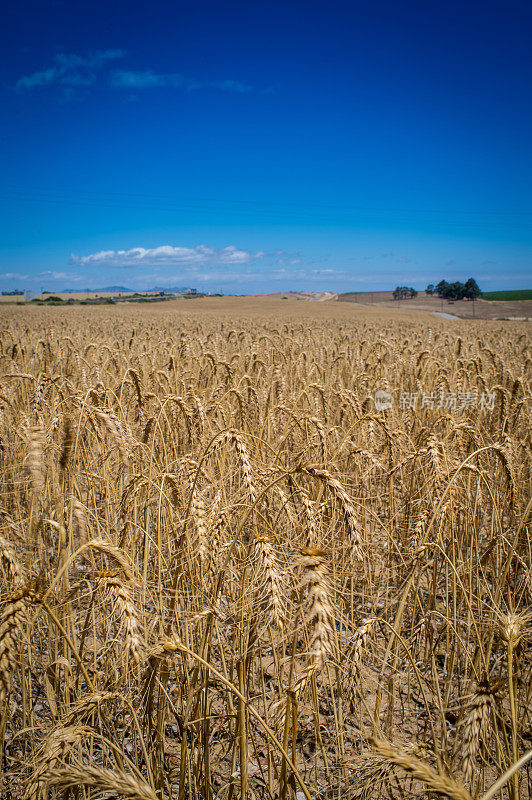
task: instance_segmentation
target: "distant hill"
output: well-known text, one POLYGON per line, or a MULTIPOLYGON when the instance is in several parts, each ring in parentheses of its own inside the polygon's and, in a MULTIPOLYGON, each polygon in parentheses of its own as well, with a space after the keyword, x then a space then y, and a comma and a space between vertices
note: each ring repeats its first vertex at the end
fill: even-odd
POLYGON ((115 285, 107 286, 100 289, 93 290, 99 293, 99 291, 104 292, 127 293, 135 291, 129 288, 123 286, 115 285))
POLYGON ((96 288, 82 288, 84 289, 76 288, 68 288, 62 289, 60 293, 64 294, 95 293, 103 292, 108 293, 131 293, 136 291, 123 286, 115 285, 111 286, 96 288))
POLYGON ((152 292, 156 292, 163 291, 171 293, 175 293, 179 294, 181 293, 185 293, 192 290, 192 287, 165 286, 155 286, 150 288, 142 291, 152 292))

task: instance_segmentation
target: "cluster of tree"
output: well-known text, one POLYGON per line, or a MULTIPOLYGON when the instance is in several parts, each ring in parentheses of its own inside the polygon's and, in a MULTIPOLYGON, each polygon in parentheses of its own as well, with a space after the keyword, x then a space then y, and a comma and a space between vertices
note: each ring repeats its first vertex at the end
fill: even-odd
POLYGON ((436 294, 443 299, 450 300, 458 300, 463 299, 474 300, 481 296, 481 291, 476 282, 473 278, 469 278, 465 283, 457 282, 449 283, 442 279, 436 286, 429 284, 426 289, 426 293, 430 295, 436 294))
POLYGON ((394 300, 399 300, 413 298, 417 296, 418 292, 414 288, 403 286, 397 286, 393 292, 394 300))

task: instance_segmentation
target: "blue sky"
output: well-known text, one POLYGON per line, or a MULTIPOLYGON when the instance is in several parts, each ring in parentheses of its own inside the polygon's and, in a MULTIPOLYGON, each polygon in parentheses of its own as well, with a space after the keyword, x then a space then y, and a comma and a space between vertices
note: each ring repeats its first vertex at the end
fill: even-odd
POLYGON ((178 284, 218 291, 356 290, 392 288, 399 283, 423 288, 429 282, 474 277, 484 289, 532 287, 532 60, 530 54, 532 8, 528 2, 381 1, 371 2, 204 2, 76 2, 24 0, 9 4, 0 35, 3 56, 0 215, 0 288, 98 287, 117 283, 136 288, 178 284))

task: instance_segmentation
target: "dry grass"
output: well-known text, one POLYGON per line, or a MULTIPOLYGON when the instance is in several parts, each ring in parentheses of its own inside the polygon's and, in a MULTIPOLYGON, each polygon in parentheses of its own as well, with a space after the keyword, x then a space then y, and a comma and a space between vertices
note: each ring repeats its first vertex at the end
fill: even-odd
POLYGON ((3 759, 2 795, 6 800, 120 797, 190 800, 450 797, 479 799, 504 775, 493 796, 513 800, 532 796, 527 765, 504 776, 532 746, 531 596, 532 592, 530 377, 532 350, 529 328, 521 323, 448 323, 428 317, 360 310, 345 304, 234 300, 149 308, 7 309, 0 327, 0 570, 0 737, 3 759), (494 409, 422 407, 376 411, 372 397, 378 388, 393 393, 494 392, 494 409))

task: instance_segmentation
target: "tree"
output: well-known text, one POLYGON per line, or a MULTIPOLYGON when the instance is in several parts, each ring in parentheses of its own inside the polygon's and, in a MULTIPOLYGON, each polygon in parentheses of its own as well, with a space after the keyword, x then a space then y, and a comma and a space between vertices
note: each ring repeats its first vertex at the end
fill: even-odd
POLYGON ((481 296, 481 291, 476 282, 474 278, 470 277, 466 282, 463 288, 463 297, 470 300, 474 300, 481 296))
POLYGON ((401 286, 397 286, 393 292, 393 296, 395 300, 399 300, 416 297, 418 293, 415 289, 411 287, 401 286))
POLYGON ((443 299, 450 301, 465 299, 473 300, 481 296, 481 291, 476 282, 473 278, 469 278, 465 284, 458 281, 452 283, 442 280, 435 286, 432 284, 427 285, 426 294, 436 294, 443 299))
POLYGON ((454 300, 458 300, 463 298, 464 286, 465 285, 457 281, 450 284, 449 293, 449 299, 454 300))
POLYGON ((464 284, 457 282, 449 283, 443 279, 436 285, 436 293, 442 298, 448 300, 460 300, 463 296, 464 284))

